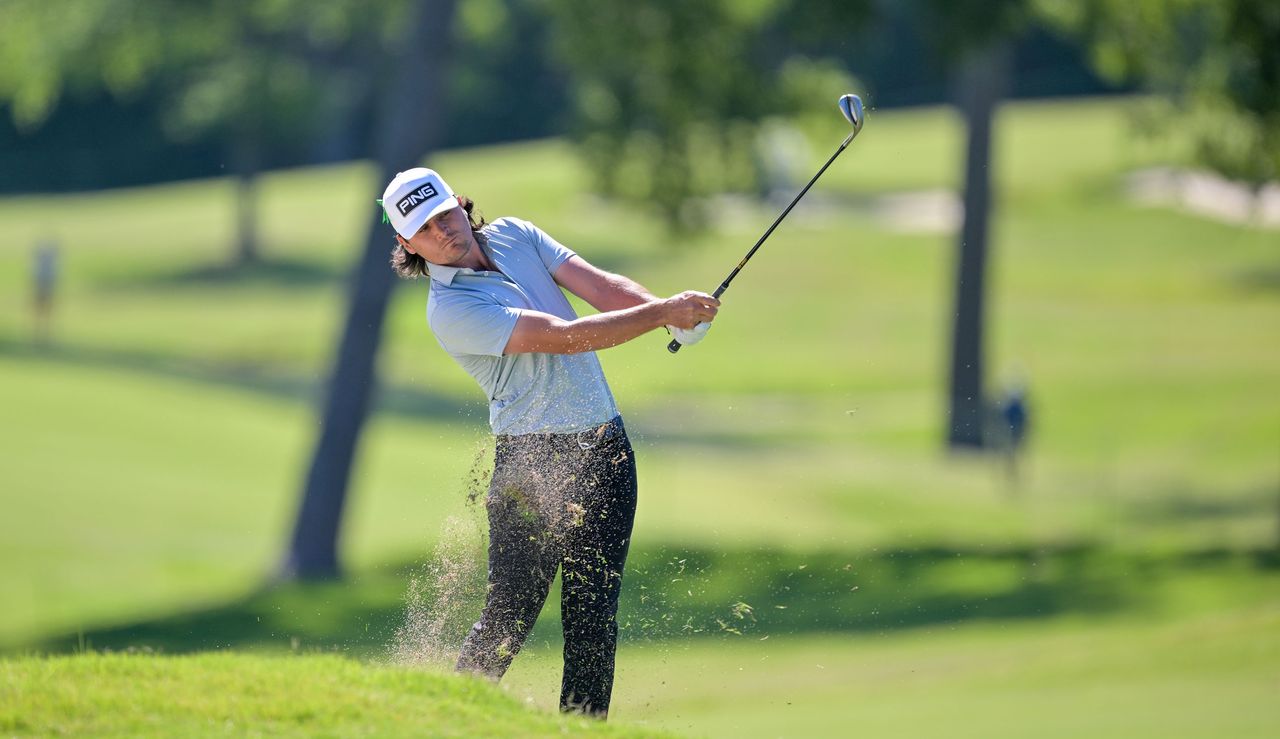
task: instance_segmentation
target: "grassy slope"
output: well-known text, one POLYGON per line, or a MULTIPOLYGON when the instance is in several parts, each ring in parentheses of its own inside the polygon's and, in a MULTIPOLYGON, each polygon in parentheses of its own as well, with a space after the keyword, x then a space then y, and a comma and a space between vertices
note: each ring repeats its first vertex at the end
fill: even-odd
MULTIPOLYGON (((1279 572, 1238 556, 1126 559, 1109 552, 991 552, 885 553, 878 559, 844 553, 787 555, 751 552, 684 553, 676 562, 640 557, 632 561, 625 590, 614 718, 624 723, 716 736, 836 735, 852 724, 875 736, 971 735, 1266 736, 1280 717, 1269 699, 1278 673, 1279 572), (755 608, 751 617, 735 619, 729 606, 744 599, 755 608)), ((87 635, 87 646, 96 650, 138 647, 167 652, 231 647, 258 652, 332 651, 383 662, 390 631, 400 623, 403 578, 364 576, 349 582, 278 589, 220 608, 87 635)), ((533 636, 502 686, 518 700, 554 711, 560 669, 558 625, 554 606, 539 621, 533 636)), ((473 605, 461 604, 458 627, 474 616, 473 605)), ((44 646, 59 651, 81 648, 74 641, 44 646)), ((327 679, 318 674, 304 681, 308 687, 327 679)))
POLYGON ((640 735, 639 726, 711 736, 837 735, 851 732, 877 737, 961 736, 1267 737, 1280 725, 1280 713, 1271 697, 1280 674, 1280 603, 1273 598, 1223 612, 1203 612, 1189 617, 951 625, 904 633, 886 632, 861 635, 779 634, 622 645, 611 729, 552 716, 559 665, 555 651, 538 643, 516 663, 501 692, 479 682, 356 662, 336 656, 201 654, 179 657, 122 654, 8 659, 0 662, 0 730, 10 735, 222 736, 254 731, 275 735, 476 736, 575 734, 640 735), (544 709, 530 713, 521 703, 544 709))
POLYGON ((9 736, 76 735, 80 736, 187 737, 263 735, 281 736, 460 737, 487 736, 649 736, 655 733, 530 710, 483 681, 390 667, 364 665, 341 657, 321 655, 274 657, 222 654, 203 654, 179 657, 87 654, 67 657, 14 659, 0 662, 0 731, 9 736))

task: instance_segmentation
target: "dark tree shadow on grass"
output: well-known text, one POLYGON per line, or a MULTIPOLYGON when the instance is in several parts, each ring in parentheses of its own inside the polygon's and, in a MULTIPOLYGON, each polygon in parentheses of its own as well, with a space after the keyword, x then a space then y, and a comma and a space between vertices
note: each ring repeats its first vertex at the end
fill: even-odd
MULTIPOLYGON (((620 613, 620 638, 631 641, 821 633, 866 634, 985 620, 1027 621, 1071 614, 1099 615, 1154 608, 1161 584, 1192 572, 1209 573, 1240 567, 1276 574, 1277 562, 1274 554, 1207 551, 1175 557, 1139 556, 1082 546, 1053 549, 953 549, 937 547, 863 552, 655 547, 632 550, 620 613)), ((404 595, 410 575, 422 567, 417 563, 366 571, 343 581, 289 584, 264 589, 223 606, 54 637, 5 651, 68 653, 84 648, 115 651, 139 649, 176 653, 225 649, 274 651, 307 650, 339 651, 364 658, 386 657, 396 629, 404 621, 404 595)), ((558 639, 559 594, 554 590, 530 642, 558 639)))
POLYGON ((1251 268, 1237 271, 1229 275, 1229 284, 1234 288, 1243 292, 1254 293, 1275 293, 1280 292, 1280 264, 1260 264, 1251 268))
POLYGON ((206 288, 223 289, 228 287, 265 286, 282 289, 303 290, 337 285, 347 278, 349 270, 346 264, 328 263, 323 260, 265 256, 253 261, 242 263, 218 262, 162 268, 100 279, 94 284, 105 292, 124 291, 134 292, 147 289, 168 290, 176 288, 206 288))
MULTIPOLYGON (((39 345, 0 337, 0 358, 21 361, 58 362, 96 370, 111 370, 227 388, 275 400, 295 401, 313 405, 317 402, 324 378, 316 375, 302 375, 265 364, 202 361, 163 353, 68 344, 39 345)), ((375 402, 376 411, 397 417, 414 418, 473 418, 478 426, 487 420, 487 408, 483 403, 407 385, 383 382, 379 387, 375 402)))

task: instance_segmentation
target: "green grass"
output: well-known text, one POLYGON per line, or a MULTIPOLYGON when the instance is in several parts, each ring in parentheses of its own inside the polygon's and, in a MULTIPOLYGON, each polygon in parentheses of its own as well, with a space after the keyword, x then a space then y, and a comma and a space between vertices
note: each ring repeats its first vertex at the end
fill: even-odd
MULTIPOLYGON (((1218 552, 1183 555, 1157 553, 1126 555, 1100 548, 947 548, 936 545, 860 552, 843 549, 800 551, 763 547, 656 546, 640 545, 630 555, 620 611, 620 637, 624 642, 646 644, 736 636, 778 638, 839 633, 860 635, 988 622, 1056 621, 1086 618, 1162 621, 1272 603, 1280 581, 1274 557, 1218 552)), ((397 630, 404 621, 405 581, 422 572, 422 564, 373 567, 345 581, 280 585, 253 590, 226 602, 123 624, 62 633, 27 647, 59 654, 88 648, 118 651, 142 647, 163 654, 228 648, 268 652, 316 649, 381 660, 394 652, 397 630)), ((479 608, 477 594, 452 598, 447 620, 448 641, 460 642, 479 608)), ((560 640, 558 589, 554 589, 536 626, 531 641, 553 649, 560 640)))
MULTIPOLYGON (((1121 175, 1136 167, 1186 159, 1185 142, 1143 143, 1127 128, 1124 99, 1006 105, 998 118, 988 346, 992 388, 1021 373, 1030 380, 1034 429, 1016 486, 994 458, 945 454, 941 444, 953 237, 887 232, 867 211, 868 197, 913 188, 954 188, 960 178, 959 123, 947 109, 873 112, 857 142, 735 282, 708 342, 671 358, 659 334, 601 354, 638 450, 641 496, 627 594, 621 717, 699 733, 774 733, 841 726, 870 733, 1024 735, 1039 714, 1064 734, 1152 735, 1162 726, 1246 736, 1256 724, 1259 686, 1274 685, 1274 639, 1253 638, 1274 619, 1274 558, 1280 478, 1280 303, 1277 234, 1134 205, 1122 196, 1121 175), (865 695, 845 696, 841 680, 804 669, 821 652, 842 656, 865 695), (944 670, 934 684, 878 671, 897 663, 944 670), (797 712, 758 696, 768 685, 795 686, 797 712), (993 679, 984 652, 1026 656, 993 679), (729 619, 735 601, 755 606, 754 632, 729 619), (1180 658, 1164 649, 1181 638, 1204 637, 1180 658), (1185 697, 1206 690, 1210 708, 1185 697), (672 570, 683 558, 692 580, 672 570)), ((285 544, 317 426, 315 410, 344 307, 344 281, 382 188, 365 164, 275 172, 262 180, 263 264, 229 269, 233 189, 226 179, 91 194, 0 199, 0 484, 0 650, 152 647, 159 650, 336 648, 363 659, 379 656, 401 615, 406 579, 438 540, 446 517, 464 515, 467 471, 484 453, 486 411, 472 381, 443 355, 424 325, 425 284, 405 284, 394 294, 379 366, 384 384, 357 458, 342 542, 346 582, 264 589, 285 544), (27 299, 31 244, 49 234, 62 240, 64 274, 53 347, 31 343, 27 299)), ((489 215, 530 218, 596 263, 630 274, 660 294, 714 286, 777 213, 774 205, 738 206, 705 235, 673 241, 652 213, 602 202, 588 193, 589 178, 563 141, 543 141, 444 153, 430 159, 489 215)), ((553 601, 511 685, 551 689, 556 609, 553 601)), ((813 129, 813 169, 843 133, 813 129)))
MULTIPOLYGON (((620 721, 714 737, 754 736, 995 737, 1270 737, 1280 723, 1274 692, 1280 676, 1280 606, 1273 598, 1266 606, 1175 620, 1074 620, 941 626, 920 631, 859 635, 775 635, 765 641, 750 637, 630 646, 620 649, 614 714, 620 721)), ((516 661, 506 689, 545 707, 554 699, 547 687, 558 669, 554 650, 541 650, 516 661)))
POLYGON ((774 635, 765 641, 754 635, 657 643, 622 644, 611 728, 553 716, 558 669, 556 651, 536 644, 517 661, 501 691, 480 682, 314 654, 286 655, 200 654, 182 657, 116 653, 0 661, 0 730, 8 735, 183 736, 242 735, 247 732, 291 736, 482 736, 570 734, 643 735, 641 727, 711 736, 837 735, 852 732, 875 737, 953 736, 1268 737, 1280 722, 1273 689, 1280 676, 1280 605, 1273 599, 1250 607, 1177 619, 1072 620, 943 626, 904 633, 774 635))
POLYGON ((482 680, 364 664, 336 656, 315 654, 278 657, 220 654, 162 657, 140 654, 84 654, 64 657, 11 659, 0 662, 0 731, 9 736, 47 736, 51 735, 155 737, 272 736, 466 737, 483 736, 653 736, 657 733, 531 710, 482 680))
MULTIPOLYGON (((187 376, 183 370, 144 369, 134 372, 42 358, 5 361, 0 403, 26 423, 0 425, 0 444, 24 450, 6 461, 6 476, 22 484, 22 494, 7 498, 0 539, 0 591, 9 594, 2 632, 7 643, 130 617, 183 602, 212 602, 240 593, 246 585, 266 577, 279 556, 295 510, 292 495, 309 451, 311 419, 302 402, 267 389, 257 392, 233 388, 235 377, 187 376)), ((437 522, 458 503, 449 496, 429 496, 420 488, 423 471, 467 455, 477 440, 469 431, 442 424, 427 428, 391 420, 370 429, 373 475, 356 478, 346 531, 358 544, 347 551, 354 566, 420 552, 437 534, 437 522)))
MULTIPOLYGON (((1152 627, 1148 625, 979 628, 966 631, 870 639, 841 645, 828 639, 803 640, 773 653, 744 644, 726 651, 702 673, 683 674, 684 682, 730 675, 723 694, 735 697, 712 711, 701 705, 697 721, 708 733, 726 735, 742 729, 762 736, 776 732, 817 733, 846 726, 869 736, 1153 736, 1268 736, 1280 722, 1280 714, 1268 696, 1279 675, 1275 669, 1277 612, 1271 611, 1152 627), (768 668, 740 678, 755 666, 768 668)), ((650 666, 639 662, 634 671, 644 674, 650 666)), ((676 727, 678 721, 656 723, 676 727)))
MULTIPOLYGON (((1102 550, 946 551, 935 548, 872 553, 690 550, 634 554, 625 587, 613 722, 713 736, 833 735, 852 725, 874 736, 970 735, 975 736, 1266 736, 1280 717, 1269 697, 1279 676, 1280 573, 1274 562, 1225 553, 1190 557, 1121 555, 1102 550)), ((346 582, 278 587, 223 606, 34 645, 47 651, 132 651, 158 663, 142 669, 181 682, 183 662, 157 655, 215 649, 275 656, 302 670, 289 716, 307 712, 317 692, 356 669, 353 662, 287 656, 296 653, 336 653, 375 665, 386 663, 393 631, 401 623, 404 576, 416 566, 398 572, 378 569, 346 582)), ((517 701, 552 713, 557 701, 560 641, 554 605, 544 614, 502 688, 517 701)), ((217 681, 222 711, 240 710, 238 694, 285 664, 279 660, 235 661, 217 681)), ((18 661, 19 687, 40 700, 71 688, 47 689, 18 661)), ((101 705, 111 697, 93 687, 82 687, 64 671, 50 671, 101 705)), ((454 638, 465 628, 475 603, 458 608, 454 638)), ((65 723, 77 712, 60 706, 52 717, 65 723)), ((277 725, 261 721, 258 730, 275 731, 277 725)), ((338 727, 332 734, 360 733, 338 727)))

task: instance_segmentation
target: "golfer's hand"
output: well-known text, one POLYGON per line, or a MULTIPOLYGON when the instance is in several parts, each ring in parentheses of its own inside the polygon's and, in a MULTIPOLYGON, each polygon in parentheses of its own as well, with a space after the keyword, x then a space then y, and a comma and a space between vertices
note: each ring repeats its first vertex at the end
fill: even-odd
POLYGON ((709 323, 714 319, 720 304, 720 300, 708 294, 695 291, 686 291, 663 301, 666 317, 665 324, 675 329, 690 330, 700 323, 709 323))
POLYGON ((686 330, 672 326, 666 326, 672 334, 675 340, 683 346, 689 346, 700 342, 706 335, 711 325, 709 322, 700 322, 694 328, 686 330))

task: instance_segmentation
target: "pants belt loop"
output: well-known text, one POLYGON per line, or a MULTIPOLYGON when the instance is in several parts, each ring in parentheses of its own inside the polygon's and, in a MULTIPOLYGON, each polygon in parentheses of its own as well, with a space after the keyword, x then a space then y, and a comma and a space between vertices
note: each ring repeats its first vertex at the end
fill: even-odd
POLYGON ((616 435, 621 428, 620 417, 616 417, 597 427, 579 432, 575 435, 575 440, 581 450, 587 451, 616 435), (593 435, 594 439, 589 437, 584 441, 584 435, 593 435))

